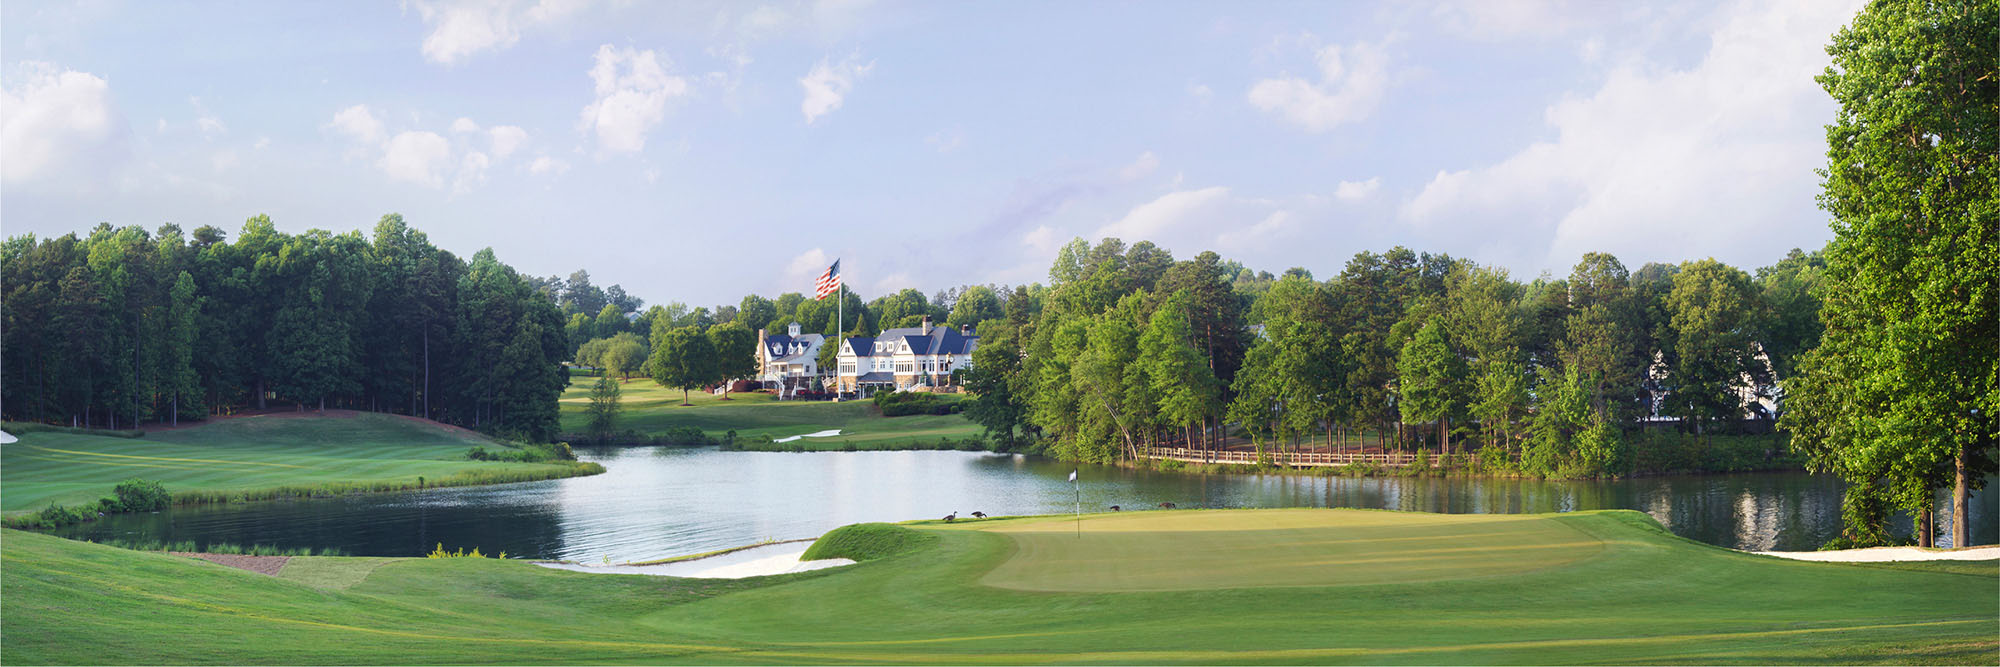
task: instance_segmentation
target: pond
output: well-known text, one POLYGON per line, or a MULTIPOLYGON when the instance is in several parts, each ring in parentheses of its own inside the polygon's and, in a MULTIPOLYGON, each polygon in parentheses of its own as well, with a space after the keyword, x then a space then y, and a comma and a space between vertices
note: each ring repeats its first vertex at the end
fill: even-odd
MULTIPOLYGON (((414 556, 441 545, 523 557, 618 562, 655 559, 771 540, 810 538, 847 523, 935 518, 978 511, 996 515, 1103 511, 1114 504, 1133 511, 1172 502, 1181 507, 1345 507, 1460 513, 1513 513, 1622 508, 1646 511, 1681 536, 1736 549, 1812 550, 1838 532, 1841 485, 1835 480, 1798 473, 1655 477, 1613 481, 1558 481, 1447 478, 1350 478, 1273 475, 1193 475, 1083 465, 1074 488, 1067 480, 1072 464, 1025 456, 943 451, 790 453, 722 451, 714 448, 645 447, 577 450, 580 458, 604 464, 603 475, 529 483, 172 509, 161 513, 112 516, 58 533, 76 539, 222 543, 339 549, 351 555, 414 556)), ((1973 507, 1974 544, 1996 542, 1996 494, 1978 493, 1973 507)))

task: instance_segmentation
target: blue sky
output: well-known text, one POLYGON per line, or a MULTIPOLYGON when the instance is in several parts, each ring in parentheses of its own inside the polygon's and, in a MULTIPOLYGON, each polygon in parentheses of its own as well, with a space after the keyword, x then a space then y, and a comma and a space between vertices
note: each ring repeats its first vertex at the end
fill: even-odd
POLYGON ((1792 247, 1818 248, 1831 235, 1814 201, 1832 104, 1814 82, 1828 37, 1858 9, 1854 0, 1667 3, 1520 1, 1408 3, 1310 2, 676 2, 541 0, 277 3, 13 2, 0 8, 0 231, 50 235, 114 224, 240 227, 245 217, 268 212, 282 229, 365 229, 395 211, 462 256, 489 246, 524 273, 565 275, 579 267, 653 302, 734 303, 746 292, 810 291, 810 278, 839 256, 851 287, 870 297, 898 288, 1043 281, 1056 248, 1073 237, 1149 239, 1185 258, 1207 249, 1274 272, 1298 265, 1331 277, 1353 253, 1400 244, 1506 267, 1522 278, 1567 271, 1584 251, 1611 251, 1631 266, 1712 256, 1747 269, 1771 263, 1792 247))

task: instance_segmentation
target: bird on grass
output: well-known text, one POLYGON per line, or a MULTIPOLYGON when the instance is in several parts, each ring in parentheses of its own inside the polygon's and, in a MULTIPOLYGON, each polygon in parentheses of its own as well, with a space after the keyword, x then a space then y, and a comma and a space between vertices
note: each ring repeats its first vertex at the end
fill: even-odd
POLYGON ((947 515, 942 518, 943 521, 948 523, 956 521, 956 513, 955 511, 952 513, 947 515))
POLYGON ((975 511, 971 513, 971 517, 982 519, 987 517, 987 515, 980 511, 975 511))

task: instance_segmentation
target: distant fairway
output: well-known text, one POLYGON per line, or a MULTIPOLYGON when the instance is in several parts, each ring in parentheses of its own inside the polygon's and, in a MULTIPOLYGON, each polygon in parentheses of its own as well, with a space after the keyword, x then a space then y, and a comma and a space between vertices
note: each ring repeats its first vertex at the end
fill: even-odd
POLYGON ((1108 664, 2000 664, 2000 570, 1993 562, 1868 566, 1790 561, 1735 552, 1676 538, 1636 511, 1610 511, 1512 517, 1461 517, 1413 513, 1316 510, 1229 510, 1086 515, 1083 538, 1065 535, 1062 517, 870 526, 826 542, 883 556, 860 564, 805 573, 729 581, 575 573, 492 559, 296 558, 274 578, 196 561, 6 531, 0 561, 0 648, 8 664, 1108 664), (1006 577, 1040 583, 1043 591, 994 585, 1006 577))
POLYGON ((1086 592, 1153 591, 1286 586, 1331 586, 1430 581, 1518 574, 1567 564, 1602 552, 1603 542, 1553 519, 1532 515, 1443 515, 1354 510, 1297 509, 1250 513, 1223 511, 1138 512, 1091 516, 1078 528, 1072 521, 1052 520, 1007 523, 988 529, 1012 538, 1016 552, 980 581, 985 585, 1022 590, 1086 592))
MULTIPOLYGON (((615 430, 632 430, 644 434, 657 434, 673 427, 696 427, 717 438, 732 430, 742 439, 767 441, 831 429, 841 429, 842 436, 804 439, 790 443, 810 449, 840 450, 849 446, 865 449, 904 444, 930 445, 944 439, 960 440, 981 435, 982 427, 960 415, 919 415, 889 418, 880 416, 868 401, 779 401, 771 394, 733 393, 728 401, 699 391, 689 394, 693 406, 681 406, 682 391, 663 388, 650 379, 636 378, 620 386, 622 411, 617 420, 615 430)), ((560 400, 562 430, 566 433, 583 432, 587 425, 588 394, 596 378, 575 377, 560 400)))
POLYGON ((402 482, 413 484, 421 476, 432 483, 456 475, 560 474, 568 465, 470 461, 464 456, 469 447, 503 448, 507 446, 473 432, 416 419, 373 413, 336 412, 324 417, 316 413, 263 415, 224 419, 191 427, 153 432, 136 439, 58 432, 21 433, 19 442, 0 446, 0 512, 31 510, 51 504, 85 504, 110 493, 117 482, 134 477, 162 481, 170 492, 203 491, 233 492, 312 484, 402 482))

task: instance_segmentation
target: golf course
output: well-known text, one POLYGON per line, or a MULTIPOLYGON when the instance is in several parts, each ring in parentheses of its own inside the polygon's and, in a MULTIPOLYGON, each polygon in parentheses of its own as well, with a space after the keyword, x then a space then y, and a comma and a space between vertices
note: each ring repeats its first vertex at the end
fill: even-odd
MULTIPOLYGON (((976 438, 983 432, 978 424, 960 415, 918 415, 884 418, 870 401, 781 401, 769 393, 731 393, 728 398, 699 392, 688 395, 691 405, 682 405, 682 392, 643 378, 636 378, 621 385, 621 410, 614 429, 654 436, 676 427, 699 429, 717 439, 733 429, 740 441, 766 443, 776 439, 838 429, 839 436, 806 438, 786 444, 810 450, 894 449, 976 438)), ((567 434, 586 430, 590 388, 595 379, 579 377, 573 380, 560 399, 561 430, 567 434)))
POLYGON ((1678 664, 1877 663, 1992 664, 2000 659, 2000 564, 1985 562, 1857 565, 1797 562, 1735 552, 1674 537, 1640 512, 1612 511, 1535 515, 1441 515, 1358 510, 1290 509, 1159 511, 1085 515, 849 526, 823 536, 806 558, 853 558, 859 564, 791 575, 718 580, 566 572, 498 559, 292 558, 273 577, 166 554, 137 552, 8 530, 0 578, 7 663, 739 663, 1012 664, 1077 663, 1678 664))
POLYGON ((563 477, 598 468, 567 461, 532 463, 468 460, 467 451, 474 446, 502 453, 515 447, 474 432, 419 419, 375 413, 340 411, 326 412, 285 412, 225 418, 180 428, 150 431, 138 437, 119 437, 60 429, 38 429, 19 434, 20 441, 0 449, 0 483, 6 487, 0 510, 10 513, 36 510, 52 503, 66 505, 88 503, 108 494, 119 481, 134 477, 160 481, 181 499, 193 494, 220 500, 407 488, 423 485, 464 485, 563 477))

